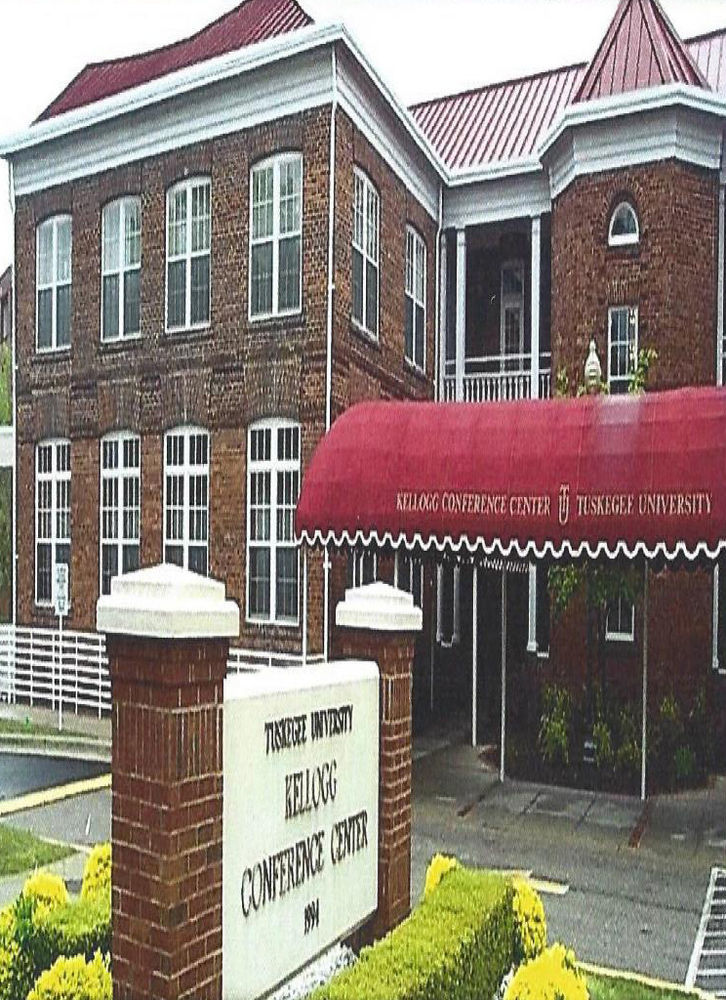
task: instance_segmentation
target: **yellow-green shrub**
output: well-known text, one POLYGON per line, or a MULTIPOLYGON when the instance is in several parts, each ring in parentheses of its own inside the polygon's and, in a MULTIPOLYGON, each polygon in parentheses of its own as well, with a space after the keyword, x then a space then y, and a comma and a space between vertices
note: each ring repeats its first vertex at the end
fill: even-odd
POLYGON ((513 904, 515 919, 515 963, 527 962, 541 954, 546 945, 546 923, 544 909, 540 896, 528 881, 517 877, 513 880, 514 892, 513 904))
POLYGON ((112 980, 107 961, 97 952, 91 962, 86 962, 83 956, 78 955, 70 958, 60 957, 51 968, 42 973, 28 996, 28 1000, 112 1000, 112 980))
POLYGON ((507 989, 504 1000, 588 1000, 588 992, 585 978, 577 968, 574 953, 560 944, 556 944, 541 953, 537 958, 520 966, 507 989))
POLYGON ((427 869, 425 880, 424 897, 427 897, 439 884, 444 875, 458 866, 457 858, 437 853, 432 858, 427 869))
POLYGON ((69 898, 65 883, 61 877, 49 872, 41 870, 36 872, 25 881, 22 892, 24 898, 34 900, 38 907, 49 909, 66 904, 69 898))
POLYGON ((81 897, 85 899, 99 892, 110 892, 111 886, 111 846, 109 842, 95 846, 85 862, 82 885, 81 897))
POLYGON ((34 970, 31 951, 28 945, 32 935, 32 918, 36 905, 34 900, 26 898, 21 894, 14 904, 0 911, 0 1000, 25 1000, 34 979, 34 970))
POLYGON ((311 1000, 463 1000, 478 1000, 493 996, 505 974, 512 966, 514 933, 513 889, 510 881, 492 873, 469 870, 456 866, 441 882, 436 890, 425 897, 408 919, 372 947, 363 950, 357 963, 311 995, 311 1000))
POLYGON ((80 954, 89 960, 97 951, 104 953, 111 951, 111 895, 101 892, 84 899, 77 899, 50 910, 37 909, 33 921, 33 933, 30 945, 36 973, 48 968, 61 956, 69 957, 80 954))
POLYGON ((0 1000, 11 1000, 14 990, 16 965, 19 958, 19 951, 14 936, 14 920, 11 908, 7 907, 0 911, 0 1000))

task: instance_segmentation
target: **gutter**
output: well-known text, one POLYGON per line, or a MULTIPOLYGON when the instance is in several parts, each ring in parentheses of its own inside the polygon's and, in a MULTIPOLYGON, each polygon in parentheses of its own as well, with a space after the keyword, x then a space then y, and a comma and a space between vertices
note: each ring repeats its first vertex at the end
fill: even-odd
POLYGON ((17 522, 18 494, 17 471, 18 467, 17 454, 17 298, 16 263, 15 222, 16 206, 13 163, 8 161, 8 196, 12 219, 11 284, 11 374, 13 455, 12 474, 12 525, 11 540, 12 544, 11 555, 12 567, 11 571, 12 585, 12 623, 14 627, 17 623, 18 598, 17 594, 18 534, 17 522))

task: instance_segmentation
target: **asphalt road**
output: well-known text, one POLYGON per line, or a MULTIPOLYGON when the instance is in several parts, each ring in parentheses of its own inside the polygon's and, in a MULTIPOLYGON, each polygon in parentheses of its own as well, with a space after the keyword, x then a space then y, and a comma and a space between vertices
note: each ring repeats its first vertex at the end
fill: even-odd
POLYGON ((0 753, 0 800, 9 799, 28 793, 96 776, 108 772, 110 765, 81 760, 24 754, 0 753))

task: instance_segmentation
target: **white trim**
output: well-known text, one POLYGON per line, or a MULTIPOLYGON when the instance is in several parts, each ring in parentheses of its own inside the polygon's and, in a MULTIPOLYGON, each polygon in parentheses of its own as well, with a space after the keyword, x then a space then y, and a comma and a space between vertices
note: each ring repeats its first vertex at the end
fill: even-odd
POLYGON ((628 200, 622 200, 615 208, 611 214, 608 231, 608 242, 609 246, 613 247, 637 245, 640 239, 640 229, 638 215, 632 203, 628 200), (635 226, 635 233, 628 233, 614 234, 613 230, 617 218, 622 211, 627 211, 634 222, 635 226))
POLYGON ((720 601, 721 597, 720 590, 720 568, 717 563, 713 570, 712 607, 712 669, 718 672, 720 668, 719 655, 719 647, 720 601))
POLYGON ((537 567, 535 563, 530 563, 528 577, 528 630, 527 653, 537 653, 538 649, 537 638, 537 567))
POLYGON ((104 344, 112 344, 120 341, 138 339, 141 334, 140 281, 142 260, 141 253, 142 243, 141 198, 135 194, 118 198, 104 204, 101 214, 101 249, 100 342, 104 344), (125 275, 134 271, 139 273, 139 328, 126 334, 124 327, 125 313, 125 275), (117 269, 105 269, 105 233, 107 213, 118 204, 119 210, 119 261, 117 269), (114 336, 106 336, 104 328, 105 312, 105 276, 118 275, 118 333, 114 336), (139 259, 137 264, 127 265, 125 258, 126 239, 125 226, 128 208, 137 204, 139 213, 139 259))
MULTIPOLYGON (((337 117, 338 100, 337 93, 337 70, 336 47, 331 45, 331 65, 332 99, 331 105, 328 192, 329 201, 328 230, 327 292, 326 315, 326 432, 330 429, 332 418, 332 365, 333 343, 333 297, 335 289, 335 262, 334 258, 335 246, 334 238, 335 228, 335 204, 337 117)), ((326 547, 323 560, 324 585, 323 604, 323 652, 324 660, 328 660, 330 621, 330 579, 331 561, 326 547)))
POLYGON ((255 625, 270 624, 286 627, 297 627, 300 622, 300 573, 299 544, 294 535, 289 542, 277 538, 277 517, 280 501, 278 494, 278 473, 292 473, 297 475, 297 491, 299 496, 302 478, 302 428, 298 422, 284 418, 266 418, 250 424, 247 433, 246 480, 246 574, 245 617, 247 623, 255 625), (278 547, 296 548, 297 602, 295 617, 282 617, 277 614, 277 574, 276 555, 278 547), (251 610, 251 591, 250 556, 252 548, 269 550, 269 615, 253 614, 251 610), (253 474, 269 475, 269 504, 259 505, 269 508, 269 526, 268 539, 251 540, 251 519, 252 499, 251 478, 253 474), (277 434, 281 430, 297 431, 297 458, 279 458, 277 434), (269 457, 252 459, 252 439, 254 432, 270 432, 270 448, 269 457))
MULTIPOLYGON (((17 587, 18 565, 18 526, 17 441, 17 336, 16 253, 15 240, 11 239, 11 336, 12 340, 11 373, 13 453, 12 484, 12 533, 11 544, 12 612, 12 625, 16 626, 18 604, 17 587)), ((15 233, 16 221, 16 207, 13 162, 8 162, 8 192, 12 221, 13 233, 15 233)))
POLYGON ((304 163, 302 151, 285 151, 265 158, 252 164, 249 174, 249 231, 248 254, 248 319, 251 324, 288 316, 300 315, 303 310, 303 245, 304 163), (252 251, 254 246, 272 243, 271 308, 268 312, 252 313, 252 251), (291 238, 299 239, 298 268, 298 305, 291 308, 279 309, 279 266, 280 242, 291 238), (280 230, 280 176, 281 166, 294 163, 299 164, 299 225, 297 230, 282 234, 280 230), (254 181, 255 173, 272 167, 273 186, 272 193, 272 232, 264 237, 254 237, 253 232, 254 206, 254 181))
POLYGON ((204 547, 206 552, 206 571, 205 575, 209 575, 211 526, 210 510, 211 478, 211 434, 204 428, 191 425, 180 425, 166 431, 162 439, 163 455, 162 471, 163 477, 163 502, 162 547, 164 562, 169 563, 166 557, 167 547, 182 548, 182 565, 185 570, 189 568, 189 547, 200 548, 204 547), (190 540, 191 510, 190 481, 193 476, 206 476, 207 488, 206 527, 206 540, 195 539, 192 547, 190 540), (183 499, 181 507, 181 538, 167 538, 168 488, 168 480, 171 475, 181 479, 183 486, 183 499), (171 437, 180 437, 184 443, 184 457, 181 463, 169 464, 167 446, 171 437), (206 462, 192 464, 190 460, 190 446, 192 438, 206 439, 206 462))
POLYGON ((436 285, 438 296, 438 304, 436 333, 437 355, 437 369, 434 375, 436 391, 435 399, 439 402, 442 398, 446 366, 447 334, 448 284, 448 243, 446 230, 440 229, 438 241, 439 245, 438 270, 438 279, 436 285))
POLYGON ((165 207, 165 270, 164 329, 166 334, 174 335, 191 331, 208 329, 211 325, 212 283, 212 224, 213 220, 211 175, 196 175, 181 180, 171 185, 166 192, 165 207), (208 307, 208 319, 192 323, 191 312, 192 261, 206 256, 209 260, 208 307), (173 326, 169 326, 169 264, 184 261, 185 269, 185 315, 183 324, 173 326), (209 206, 209 247, 205 250, 193 250, 193 193, 195 189, 200 189, 208 188, 209 206), (181 191, 185 192, 185 248, 183 253, 178 253, 170 260, 170 208, 174 195, 181 191))
POLYGON ((127 507, 124 501, 124 483, 128 480, 136 480, 138 492, 138 533, 135 541, 138 551, 140 565, 141 539, 141 465, 142 455, 141 438, 138 434, 128 431, 117 431, 104 435, 99 441, 99 594, 103 596, 103 551, 105 546, 115 545, 117 555, 117 575, 123 575, 123 551, 126 546, 134 544, 134 538, 125 536, 124 525, 126 512, 135 508, 127 507), (104 515, 106 508, 104 501, 104 482, 116 480, 116 499, 112 509, 116 515, 116 538, 106 539, 104 529, 104 515), (118 447, 117 463, 115 468, 107 469, 104 463, 104 445, 108 444, 116 443, 118 447), (138 465, 125 465, 124 444, 135 444, 138 448, 138 465))
POLYGON ((444 194, 444 208, 443 223, 445 228, 460 228, 521 218, 538 216, 551 212, 552 203, 548 174, 540 163, 534 168, 521 173, 502 170, 474 177, 465 184, 450 179, 444 194))
POLYGON ((426 373, 426 363, 427 285, 427 247, 425 241, 420 233, 412 224, 408 223, 405 230, 405 270, 404 299, 410 299, 412 308, 412 357, 407 354, 404 333, 404 358, 417 370, 426 373), (422 353, 422 363, 418 364, 416 360, 416 313, 417 307, 423 311, 423 319, 422 334, 423 338, 422 353), (419 252, 421 256, 421 267, 423 274, 419 274, 419 252), (418 295, 419 279, 422 289, 422 296, 418 295), (412 257, 409 261, 409 248, 411 247, 412 257), (409 289, 409 274, 411 280, 409 289))
POLYGON ((540 398, 540 349, 541 277, 541 216, 533 216, 531 220, 530 255, 530 399, 536 399, 540 398))
POLYGON ((466 329, 466 315, 467 253, 466 228, 461 228, 456 230, 456 295, 455 318, 455 361, 456 383, 456 400, 463 401, 463 385, 465 369, 466 329))

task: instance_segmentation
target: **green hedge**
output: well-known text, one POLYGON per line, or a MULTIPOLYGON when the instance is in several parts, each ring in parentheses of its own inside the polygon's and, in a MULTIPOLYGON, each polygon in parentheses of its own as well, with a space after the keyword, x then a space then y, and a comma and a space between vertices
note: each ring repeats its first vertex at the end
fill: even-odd
POLYGON ((374 946, 363 950, 357 963, 313 994, 311 1000, 479 1000, 493 996, 513 962, 515 933, 512 884, 502 877, 486 872, 457 868, 448 873, 437 888, 414 911, 410 917, 374 946))
POLYGON ((82 954, 89 962, 98 950, 103 954, 111 951, 111 910, 110 895, 100 893, 86 899, 77 899, 47 912, 36 912, 33 924, 32 946, 34 965, 38 972, 48 968, 61 956, 71 957, 82 954))

